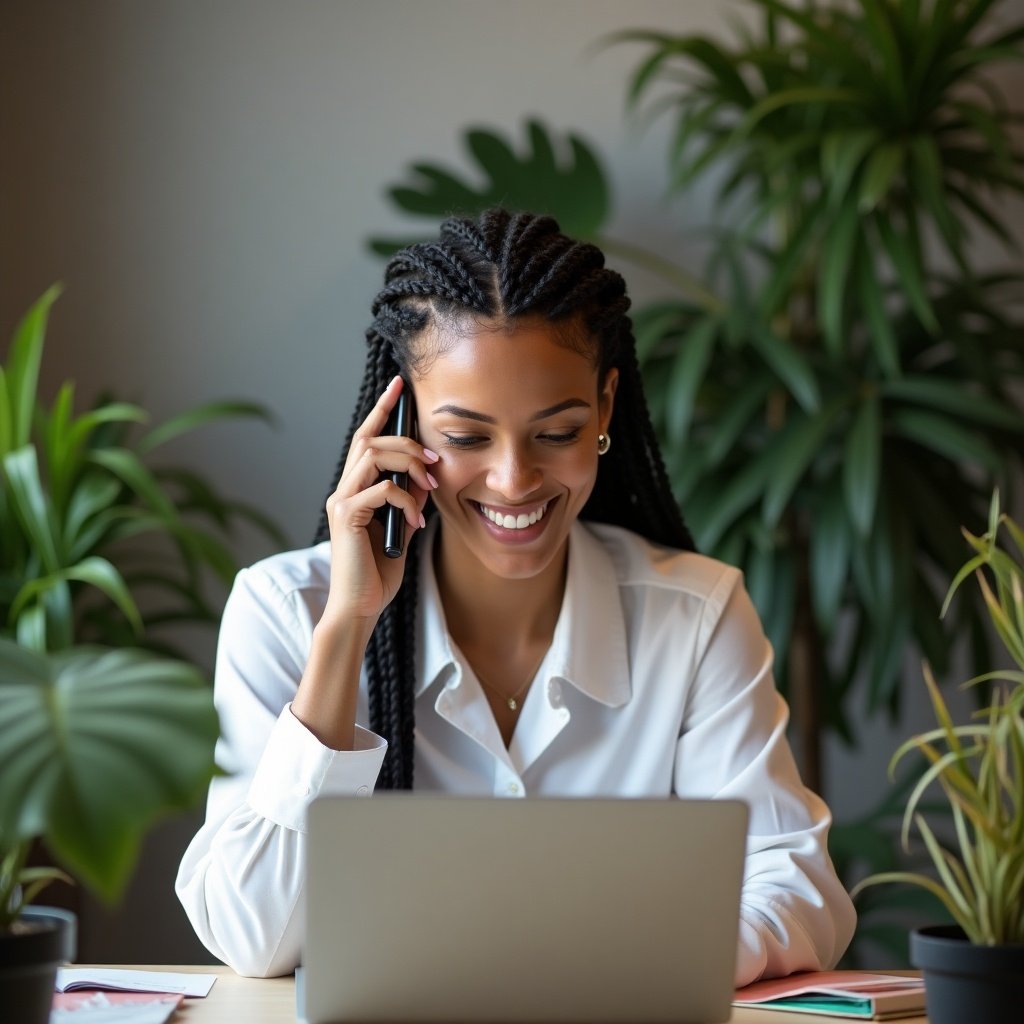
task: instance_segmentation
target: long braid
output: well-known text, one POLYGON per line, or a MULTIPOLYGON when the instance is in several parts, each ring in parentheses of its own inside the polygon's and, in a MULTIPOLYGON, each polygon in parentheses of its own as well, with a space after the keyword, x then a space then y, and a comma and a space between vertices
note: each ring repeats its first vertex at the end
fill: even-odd
MULTIPOLYGON (((564 343, 596 359, 601 382, 610 368, 617 367, 619 379, 609 433, 615 437, 611 450, 600 459, 597 480, 580 518, 622 526, 663 545, 690 550, 695 547, 671 492, 643 391, 622 276, 605 268, 603 253, 595 246, 566 238, 552 218, 492 209, 474 220, 451 218, 441 226, 439 241, 411 246, 393 256, 385 271, 385 284, 372 305, 374 320, 367 332, 366 368, 349 431, 328 493, 337 487, 354 433, 397 372, 409 377, 421 356, 415 343, 432 318, 474 315, 511 321, 521 317, 540 316, 563 326, 564 343)), ((414 775, 414 700, 416 688, 416 633, 421 531, 416 531, 409 540, 403 584, 380 618, 367 646, 364 665, 368 689, 369 727, 388 741, 388 752, 377 785, 383 789, 412 788, 414 775)), ((316 541, 329 539, 326 513, 321 512, 316 541)), ((436 514, 429 501, 424 515, 436 514)))

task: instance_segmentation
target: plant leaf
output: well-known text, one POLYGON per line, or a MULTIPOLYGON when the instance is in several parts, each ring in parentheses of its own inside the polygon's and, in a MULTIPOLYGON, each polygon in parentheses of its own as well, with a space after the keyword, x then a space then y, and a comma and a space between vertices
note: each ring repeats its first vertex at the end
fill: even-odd
MULTIPOLYGON (((408 213, 439 218, 453 214, 474 215, 491 206, 504 205, 511 208, 555 215, 563 231, 572 237, 590 239, 600 232, 609 216, 610 194, 606 177, 595 151, 577 136, 570 134, 558 140, 540 120, 534 119, 527 123, 528 151, 519 156, 507 140, 488 128, 469 129, 464 136, 465 145, 486 179, 482 188, 465 184, 453 173, 425 164, 415 164, 412 185, 390 189, 392 200, 408 213)), ((383 239, 371 239, 375 250, 393 244, 383 239)))
POLYGON ((714 318, 704 318, 690 330, 682 341, 674 361, 669 384, 670 398, 665 411, 667 432, 670 442, 679 445, 684 445, 692 416, 697 394, 711 360, 717 338, 718 324, 714 318))
POLYGON ((881 472, 881 414, 879 398, 874 394, 869 394, 860 405, 846 440, 843 476, 845 498, 851 521, 862 538, 867 536, 873 525, 881 472))
POLYGON ((858 199, 858 208, 861 215, 868 214, 885 199, 894 183, 898 178, 903 165, 904 155, 903 146, 893 143, 886 143, 877 148, 868 159, 861 181, 858 199))
POLYGON ((108 902, 123 890, 135 860, 141 835, 159 814, 196 804, 213 774, 213 748, 219 730, 210 690, 194 668, 136 651, 82 648, 47 658, 0 638, 0 761, 5 767, 0 779, 0 833, 9 838, 43 836, 58 862, 108 902))
POLYGON ((819 412, 809 417, 794 414, 775 446, 771 457, 772 469, 770 478, 765 488, 763 506, 763 521, 768 528, 774 528, 778 523, 794 491, 823 446, 824 441, 831 431, 843 409, 844 401, 834 399, 819 412))
POLYGON ((751 335, 751 343, 788 388, 802 409, 809 414, 817 412, 820 407, 821 399, 818 381, 811 364, 793 344, 777 335, 770 329, 757 323, 751 335))
POLYGON ((258 418, 270 424, 274 423, 272 415, 266 407, 258 403, 236 400, 209 403, 186 411, 166 421, 142 438, 136 447, 137 452, 141 455, 147 454, 159 446, 211 422, 229 419, 247 418, 258 418))
POLYGON ((120 572, 106 559, 98 556, 90 556, 71 566, 48 575, 28 581, 17 594, 12 605, 11 616, 16 617, 27 604, 60 583, 75 581, 89 584, 102 592, 113 601, 129 621, 137 634, 141 634, 143 627, 139 611, 126 586, 120 572))
POLYGON ((960 380, 947 380, 934 374, 926 375, 905 375, 901 379, 883 382, 878 388, 885 398, 895 398, 931 408, 937 411, 1003 430, 1024 433, 1024 415, 1004 404, 996 396, 980 394, 966 386, 967 382, 960 380))
POLYGON ((850 268, 854 260, 861 218, 856 205, 848 201, 841 209, 825 238, 822 251, 819 281, 819 295, 820 317, 828 350, 837 359, 844 349, 843 313, 846 296, 849 288, 850 268))
POLYGON ((840 486, 833 486, 825 495, 812 523, 809 554, 810 567, 811 596, 816 617, 824 634, 828 637, 835 628, 849 571, 849 561, 852 537, 848 527, 840 486))
POLYGON ((33 546, 47 571, 54 572, 60 566, 60 556, 57 545, 57 533, 54 514, 41 482, 35 447, 27 445, 5 454, 2 464, 10 488, 14 509, 33 546))
POLYGON ((948 418, 933 413, 909 409, 899 409, 889 414, 888 421, 891 431, 954 461, 966 464, 979 463, 992 472, 999 473, 1003 467, 1003 457, 988 441, 963 428, 948 418))
POLYGON ((48 315, 61 290, 60 285, 53 285, 34 303, 17 327, 9 349, 6 382, 7 413, 10 417, 9 423, 0 424, 0 437, 5 443, 0 449, 0 456, 29 442, 33 414, 35 409, 38 379, 48 315))

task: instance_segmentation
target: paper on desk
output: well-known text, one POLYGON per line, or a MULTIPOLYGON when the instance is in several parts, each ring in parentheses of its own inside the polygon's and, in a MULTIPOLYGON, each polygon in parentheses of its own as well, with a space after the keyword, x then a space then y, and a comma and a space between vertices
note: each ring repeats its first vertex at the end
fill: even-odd
POLYGON ((194 997, 206 997, 216 979, 215 974, 202 974, 99 968, 91 967, 58 969, 55 989, 60 993, 83 989, 101 989, 114 991, 168 993, 194 997))
POLYGON ((165 1024, 185 998, 180 994, 125 992, 80 991, 71 993, 56 993, 48 1024, 165 1024))

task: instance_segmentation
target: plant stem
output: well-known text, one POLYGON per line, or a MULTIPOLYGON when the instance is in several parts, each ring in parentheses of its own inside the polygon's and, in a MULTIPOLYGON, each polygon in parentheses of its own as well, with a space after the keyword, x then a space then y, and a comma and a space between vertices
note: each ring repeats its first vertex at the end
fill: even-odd
POLYGON ((794 522, 794 544, 798 551, 797 566, 797 590, 789 657, 788 687, 796 732, 796 748, 802 780, 807 787, 819 795, 823 794, 825 784, 821 752, 821 735, 823 727, 820 694, 821 666, 823 661, 821 637, 814 615, 811 597, 809 539, 799 529, 799 523, 794 522))
POLYGON ((20 877, 28 855, 30 841, 26 840, 16 844, 6 853, 0 866, 0 931, 6 931, 18 916, 21 909, 21 900, 15 896, 18 891, 20 877))
POLYGON ((623 258, 656 274, 677 288, 708 312, 715 313, 723 311, 725 307, 721 300, 704 285, 697 277, 670 261, 654 253, 635 245, 606 237, 595 238, 595 243, 609 253, 623 258))

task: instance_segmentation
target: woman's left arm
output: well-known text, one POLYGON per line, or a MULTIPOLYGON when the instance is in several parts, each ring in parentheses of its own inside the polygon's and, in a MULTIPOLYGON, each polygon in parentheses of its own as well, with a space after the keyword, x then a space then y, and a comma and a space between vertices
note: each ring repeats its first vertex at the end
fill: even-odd
POLYGON ((749 806, 750 818, 742 893, 736 983, 738 987, 763 977, 782 976, 798 970, 821 970, 833 967, 851 940, 857 919, 850 898, 837 876, 826 848, 831 816, 824 802, 802 784, 785 734, 789 710, 776 689, 772 675, 773 653, 751 601, 738 574, 717 621, 701 632, 708 638, 698 661, 677 750, 674 785, 679 796, 743 799, 749 806))

